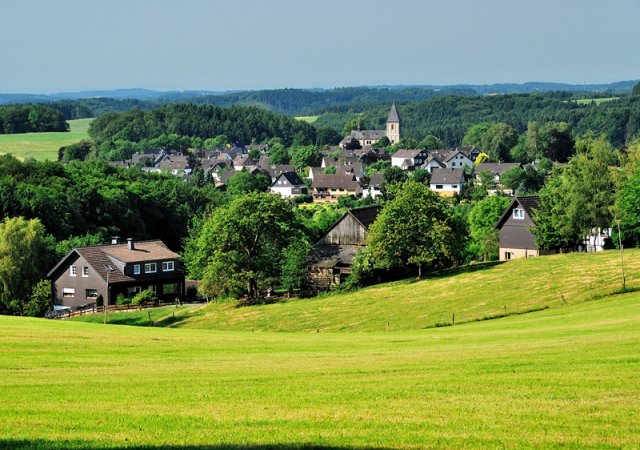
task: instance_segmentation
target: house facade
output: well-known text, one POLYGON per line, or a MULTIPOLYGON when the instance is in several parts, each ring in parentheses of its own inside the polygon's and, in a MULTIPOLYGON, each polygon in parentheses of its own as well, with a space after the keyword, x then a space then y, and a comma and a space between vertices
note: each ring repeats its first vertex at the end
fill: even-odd
POLYGON ((535 257, 545 254, 551 254, 556 251, 544 251, 539 249, 531 229, 535 224, 533 218, 534 212, 539 206, 539 197, 535 196, 528 197, 516 197, 505 211, 497 223, 495 227, 499 232, 499 256, 501 261, 519 258, 535 257))
POLYGON ((185 288, 185 279, 182 265, 179 255, 167 248, 162 241, 156 240, 136 242, 129 238, 125 244, 114 238, 111 245, 104 245, 73 248, 46 276, 53 284, 54 305, 73 307, 95 303, 100 296, 108 306, 114 304, 119 294, 130 298, 142 290, 151 289, 162 299, 173 299, 184 296, 185 288))
POLYGON ((430 189, 443 196, 452 197, 459 194, 466 183, 466 176, 463 168, 454 169, 442 168, 436 168, 431 171, 430 189))
POLYGON ((412 170, 423 165, 429 157, 427 149, 400 149, 391 156, 391 165, 402 168, 404 170, 412 170))
POLYGON ((280 174, 271 186, 270 189, 271 193, 280 195, 282 198, 286 199, 301 195, 305 195, 308 193, 308 189, 300 177, 294 172, 286 172, 280 174))
POLYGON ((312 193, 314 200, 319 202, 326 201, 337 201, 339 197, 347 195, 352 195, 356 197, 362 196, 362 189, 360 185, 356 180, 354 175, 340 174, 316 174, 313 179, 312 184, 312 193))

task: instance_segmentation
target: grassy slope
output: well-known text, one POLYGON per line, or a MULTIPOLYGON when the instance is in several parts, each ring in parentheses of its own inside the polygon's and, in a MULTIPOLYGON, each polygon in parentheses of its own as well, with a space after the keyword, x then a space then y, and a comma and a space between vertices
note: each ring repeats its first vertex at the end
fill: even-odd
POLYGON ((57 132, 35 133, 13 134, 5 135, 0 133, 0 153, 10 153, 22 159, 29 158, 33 158, 37 160, 47 160, 56 161, 58 156, 58 149, 63 146, 75 143, 88 138, 88 129, 90 122, 94 119, 80 119, 76 120, 69 120, 70 132, 57 132))
MULTIPOLYGON (((168 306, 140 310, 108 312, 107 317, 107 323, 118 325, 145 326, 166 326, 190 316, 198 309, 204 306, 198 303, 198 305, 168 306)), ((93 323, 104 323, 104 316, 101 312, 96 314, 87 314, 64 320, 93 323)))
MULTIPOLYGON (((592 298, 609 294, 620 288, 620 261, 618 251, 608 251, 595 254, 569 254, 517 260, 484 269, 412 283, 404 282, 379 285, 355 292, 269 305, 237 308, 234 302, 212 304, 195 312, 193 316, 173 326, 225 330, 268 331, 385 331, 388 325, 390 330, 403 330, 418 329, 451 322, 453 313, 457 323, 466 322, 504 314, 518 313, 540 308, 579 303, 592 298)), ((640 250, 626 250, 627 287, 640 288, 640 250)))
POLYGON ((235 333, 163 328, 121 327, 0 316, 0 448, 65 448, 118 447, 171 448, 249 448, 278 443, 289 449, 307 443, 335 448, 391 447, 396 448, 459 448, 640 447, 636 420, 640 412, 639 356, 640 328, 640 293, 635 293, 513 317, 444 328, 408 332, 315 334, 235 333))

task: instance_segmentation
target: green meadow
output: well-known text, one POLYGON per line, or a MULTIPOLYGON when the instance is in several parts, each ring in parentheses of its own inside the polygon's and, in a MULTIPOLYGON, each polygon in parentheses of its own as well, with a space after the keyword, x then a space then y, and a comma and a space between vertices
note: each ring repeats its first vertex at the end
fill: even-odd
POLYGON ((299 116, 295 117, 295 119, 307 122, 308 123, 313 123, 321 116, 316 115, 314 116, 299 116))
POLYGON ((621 97, 608 97, 604 98, 599 98, 581 99, 575 100, 576 103, 581 104, 589 104, 593 102, 593 103, 598 104, 604 103, 616 100, 617 100, 621 97))
MULTIPOLYGON (((212 303, 203 308, 186 309, 175 312, 175 318, 163 324, 176 327, 234 331, 322 332, 391 331, 424 329, 481 320, 580 303, 612 294, 621 289, 620 252, 613 250, 589 254, 574 253, 536 258, 513 260, 505 263, 469 266, 416 282, 411 280, 379 285, 357 291, 250 307, 239 307, 236 301, 212 303)), ((625 250, 627 289, 640 289, 640 249, 625 250)), ((121 317, 114 316, 113 320, 127 321, 121 317)), ((88 315, 78 320, 92 320, 88 315)))
POLYGON ((88 132, 89 124, 94 119, 78 119, 66 121, 70 124, 70 132, 54 132, 11 134, 0 134, 0 154, 5 154, 10 153, 21 159, 31 158, 42 161, 45 160, 56 161, 58 158, 58 149, 63 146, 79 142, 84 139, 88 139, 88 132))
POLYGON ((159 449, 370 448, 640 448, 637 419, 640 415, 640 293, 632 293, 505 318, 434 329, 395 332, 313 333, 259 333, 120 326, 0 316, 0 447, 4 449, 129 448, 159 449))

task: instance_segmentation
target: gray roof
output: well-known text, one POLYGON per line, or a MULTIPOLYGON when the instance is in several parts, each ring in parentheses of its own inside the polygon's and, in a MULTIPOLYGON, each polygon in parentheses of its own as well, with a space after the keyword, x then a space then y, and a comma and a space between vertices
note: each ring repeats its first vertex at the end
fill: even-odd
POLYGON ((422 149, 401 149, 397 151, 391 156, 394 158, 400 158, 411 159, 416 157, 419 153, 423 151, 422 149))
POLYGON ((359 140, 378 140, 385 136, 386 136, 386 130, 353 130, 350 137, 359 140))
POLYGON ((513 201, 505 211, 501 217, 496 224, 495 227, 497 229, 501 228, 505 221, 510 216, 511 212, 516 206, 520 205, 525 211, 529 218, 533 221, 534 214, 534 210, 539 209, 539 196, 526 196, 524 197, 515 197, 513 201))
POLYGON ((462 168, 449 169, 445 168, 433 168, 430 184, 461 184, 464 180, 465 174, 462 168))
POLYGON ((395 102, 393 102, 388 116, 387 122, 398 122, 400 121, 398 113, 396 107, 395 102))
MULTIPOLYGON (((293 172, 283 172, 277 177, 279 178, 283 177, 286 178, 290 185, 295 186, 305 186, 304 182, 302 180, 298 175, 297 173, 293 172)), ((276 185, 275 181, 274 183, 274 187, 276 185)))

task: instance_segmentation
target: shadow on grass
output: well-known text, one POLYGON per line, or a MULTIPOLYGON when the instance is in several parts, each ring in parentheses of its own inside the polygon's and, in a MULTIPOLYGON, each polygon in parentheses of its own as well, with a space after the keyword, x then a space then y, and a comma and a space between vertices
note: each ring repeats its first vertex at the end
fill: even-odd
POLYGON ((296 449, 317 450, 352 450, 355 448, 361 448, 369 450, 382 450, 382 447, 374 447, 360 446, 356 447, 342 446, 326 446, 309 443, 256 444, 239 444, 225 443, 206 445, 163 445, 153 446, 145 445, 137 446, 125 441, 122 446, 106 446, 96 442, 76 440, 66 440, 56 441, 40 439, 29 440, 7 439, 0 439, 0 448, 6 450, 62 449, 90 449, 113 450, 125 448, 127 449, 148 450, 266 450, 292 450, 296 449))

